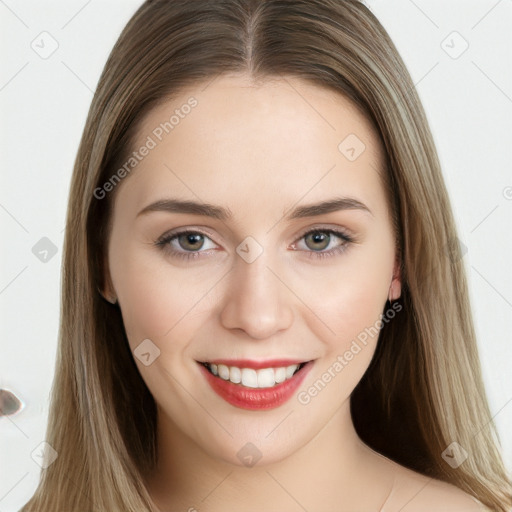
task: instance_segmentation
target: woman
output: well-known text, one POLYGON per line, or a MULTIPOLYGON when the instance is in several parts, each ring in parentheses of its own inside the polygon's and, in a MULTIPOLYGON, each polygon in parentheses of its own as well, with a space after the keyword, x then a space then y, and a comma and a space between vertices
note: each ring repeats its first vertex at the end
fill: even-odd
POLYGON ((511 484, 500 457, 481 378, 464 269, 457 250, 455 226, 430 131, 411 80, 392 42, 373 14, 357 0, 223 0, 214 2, 147 0, 130 20, 111 53, 95 94, 76 161, 69 204, 64 253, 62 319, 59 350, 47 439, 59 456, 43 472, 38 490, 22 511, 298 510, 445 511, 509 510, 512 503, 511 484))

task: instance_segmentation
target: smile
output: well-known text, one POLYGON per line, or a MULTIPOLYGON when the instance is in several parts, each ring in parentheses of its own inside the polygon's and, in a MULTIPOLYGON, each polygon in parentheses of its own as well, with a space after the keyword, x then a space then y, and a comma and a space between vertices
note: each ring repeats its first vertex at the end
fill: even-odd
POLYGON ((256 370, 252 368, 240 368, 236 366, 227 366, 223 364, 218 364, 205 363, 206 367, 212 374, 235 384, 240 384, 246 387, 255 388, 269 388, 281 383, 289 379, 306 363, 296 364, 275 368, 265 368, 256 370))
POLYGON ((275 408, 287 401, 298 387, 312 366, 313 361, 298 362, 284 361, 286 360, 259 363, 250 361, 237 361, 237 365, 225 360, 212 362, 199 362, 201 371, 214 391, 221 397, 230 404, 240 408, 253 410, 275 408))

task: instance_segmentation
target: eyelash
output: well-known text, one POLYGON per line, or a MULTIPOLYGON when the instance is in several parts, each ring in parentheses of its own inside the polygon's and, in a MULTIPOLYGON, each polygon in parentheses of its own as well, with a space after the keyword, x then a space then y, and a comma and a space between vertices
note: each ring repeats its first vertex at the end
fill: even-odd
MULTIPOLYGON (((308 253, 308 257, 320 259, 337 255, 345 251, 348 246, 355 240, 343 231, 330 228, 315 228, 303 233, 298 241, 313 233, 320 233, 334 235, 342 240, 344 243, 328 251, 323 251, 303 250, 302 252, 308 253)), ((190 234, 199 235, 210 238, 207 234, 197 230, 186 229, 184 230, 164 235, 157 240, 154 244, 163 251, 167 251, 172 256, 188 260, 200 257, 202 252, 206 252, 209 250, 203 251, 192 251, 186 252, 178 251, 169 248, 171 242, 181 236, 190 234)))

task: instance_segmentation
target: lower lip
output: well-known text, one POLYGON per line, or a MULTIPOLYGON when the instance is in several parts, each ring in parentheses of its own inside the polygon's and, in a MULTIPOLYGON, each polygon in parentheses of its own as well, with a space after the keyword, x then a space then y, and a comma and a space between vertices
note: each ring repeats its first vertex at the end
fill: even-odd
POLYGON ((200 368, 213 390, 222 398, 233 406, 244 409, 253 410, 273 409, 280 406, 290 399, 290 398, 300 385, 312 366, 313 361, 309 361, 297 372, 290 378, 281 383, 270 388, 252 388, 246 387, 240 384, 235 384, 229 381, 213 375, 204 365, 199 363, 200 368))

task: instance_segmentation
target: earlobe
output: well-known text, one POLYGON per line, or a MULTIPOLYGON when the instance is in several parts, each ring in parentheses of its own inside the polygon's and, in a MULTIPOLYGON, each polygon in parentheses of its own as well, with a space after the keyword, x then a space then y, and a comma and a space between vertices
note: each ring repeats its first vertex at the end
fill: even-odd
POLYGON ((400 298, 401 294, 401 274, 398 262, 395 266, 388 294, 388 300, 391 302, 400 298))
POLYGON ((99 287, 97 289, 99 294, 101 295, 103 299, 112 304, 116 304, 117 302, 117 298, 111 293, 105 293, 101 291, 99 287))
POLYGON ((99 293, 102 297, 104 299, 108 302, 112 304, 117 304, 117 299, 111 279, 110 274, 107 267, 107 269, 105 272, 105 283, 104 290, 101 290, 100 287, 97 288, 99 293))

